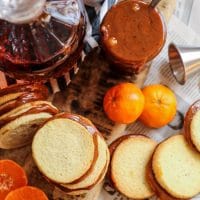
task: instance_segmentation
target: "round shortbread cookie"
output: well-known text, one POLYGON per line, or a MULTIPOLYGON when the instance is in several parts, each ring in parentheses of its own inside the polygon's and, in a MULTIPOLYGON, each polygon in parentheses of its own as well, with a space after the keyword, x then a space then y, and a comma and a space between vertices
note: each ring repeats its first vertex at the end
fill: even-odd
POLYGON ((186 141, 183 135, 176 135, 169 138, 163 142, 159 144, 155 151, 153 156, 152 163, 153 172, 157 181, 160 185, 165 190, 174 197, 179 198, 190 198, 194 196, 200 192, 200 154, 190 147, 186 141))
POLYGON ((148 163, 147 168, 147 180, 149 184, 153 190, 156 194, 156 196, 159 198, 157 199, 164 200, 181 200, 179 199, 178 199, 174 197, 173 197, 159 185, 155 178, 152 168, 152 158, 151 161, 148 163))
POLYGON ((45 105, 49 106, 49 108, 50 108, 56 112, 58 109, 49 102, 47 101, 35 101, 27 103, 26 103, 17 107, 13 109, 9 112, 5 113, 5 114, 0 116, 0 121, 6 120, 8 118, 16 117, 26 112, 31 109, 39 107, 45 107, 45 105))
POLYGON ((43 123, 47 120, 53 116, 49 113, 45 112, 39 112, 41 113, 29 114, 19 117, 11 121, 2 127, 0 129, 0 148, 5 149, 12 149, 21 147, 31 143, 33 137, 36 131, 42 123, 43 123))
POLYGON ((153 152, 157 144, 156 142, 147 137, 139 135, 134 135, 136 136, 131 135, 130 137, 125 137, 115 149, 111 158, 111 177, 112 181, 115 186, 121 193, 130 198, 137 199, 143 199, 151 197, 154 194, 146 180, 146 168, 147 164, 151 158, 153 152))
POLYGON ((93 138, 93 135, 89 133, 85 127, 74 121, 69 119, 63 118, 56 118, 52 119, 43 125, 37 132, 35 136, 33 141, 32 148, 33 157, 40 171, 49 179, 55 182, 60 183, 70 183, 84 175, 91 166, 92 165, 95 151, 95 146, 93 138))
POLYGON ((87 188, 95 184, 98 180, 100 176, 104 170, 105 167, 107 162, 107 150, 108 148, 106 143, 103 138, 102 138, 99 136, 97 136, 98 146, 98 157, 96 162, 93 168, 87 176, 82 179, 77 183, 75 184, 66 184, 60 185, 64 187, 65 187, 70 190, 75 190, 85 188, 87 188))
POLYGON ((3 105, 5 103, 15 99, 22 95, 24 92, 15 92, 17 93, 13 93, 5 95, 0 97, 0 105, 3 105))
POLYGON ((184 123, 184 135, 188 143, 198 151, 200 152, 200 100, 199 100, 195 102, 190 106, 190 107, 187 112, 185 116, 184 123))
POLYGON ((108 149, 107 148, 106 155, 107 155, 106 158, 107 160, 106 165, 105 165, 103 170, 98 178, 98 180, 94 183, 88 187, 86 188, 79 188, 72 190, 70 190, 65 187, 61 184, 56 184, 56 188, 57 187, 61 190, 65 192, 66 194, 71 195, 80 195, 89 191, 95 187, 95 186, 100 184, 104 179, 106 175, 110 161, 110 153, 108 149))
POLYGON ((200 151, 200 110, 198 111, 197 111, 193 117, 192 121, 191 122, 190 128, 191 136, 192 143, 194 144, 198 151, 200 151))

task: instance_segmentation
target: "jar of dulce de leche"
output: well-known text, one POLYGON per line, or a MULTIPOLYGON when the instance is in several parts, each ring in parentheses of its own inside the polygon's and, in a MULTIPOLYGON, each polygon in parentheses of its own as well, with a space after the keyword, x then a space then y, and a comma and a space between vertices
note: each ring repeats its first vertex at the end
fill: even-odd
POLYGON ((165 43, 166 35, 166 28, 165 23, 163 18, 157 9, 151 7, 143 1, 139 0, 123 0, 118 3, 112 7, 107 13, 104 18, 101 24, 100 30, 101 34, 101 43, 102 47, 108 58, 115 67, 119 70, 128 74, 136 74, 140 72, 144 69, 145 64, 150 61, 157 56, 163 47, 165 43))
POLYGON ((81 59, 81 55, 86 24, 84 6, 82 0, 64 0, 60 1, 52 0, 14 0, 10 1, 4 0, 0 0, 0 69, 13 78, 31 81, 36 81, 47 80, 48 78, 61 76, 60 75, 65 72, 69 72, 81 59))

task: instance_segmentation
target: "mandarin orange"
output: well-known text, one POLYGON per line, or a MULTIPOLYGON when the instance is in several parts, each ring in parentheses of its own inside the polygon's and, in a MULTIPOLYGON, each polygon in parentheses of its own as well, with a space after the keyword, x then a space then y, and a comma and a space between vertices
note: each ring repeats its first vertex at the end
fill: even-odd
POLYGON ((40 189, 35 187, 29 186, 25 186, 20 188, 19 188, 10 192, 6 197, 5 200, 48 200, 48 198, 44 192, 40 189))
POLYGON ((103 107, 104 105, 104 110, 107 115, 112 121, 125 124, 131 123, 135 121, 140 115, 142 112, 144 105, 144 97, 141 91, 135 84, 131 83, 122 83, 115 86, 108 90, 104 98, 103 107))
POLYGON ((166 125, 171 121, 172 121, 176 113, 177 102, 174 94, 170 89, 163 85, 157 84, 153 85, 151 85, 144 87, 142 91, 145 98, 144 110, 139 118, 142 123, 149 127, 155 128, 159 128, 166 125))
POLYGON ((4 200, 8 193, 11 191, 16 189, 27 185, 28 181, 26 174, 23 168, 12 160, 0 160, 0 200, 4 200))

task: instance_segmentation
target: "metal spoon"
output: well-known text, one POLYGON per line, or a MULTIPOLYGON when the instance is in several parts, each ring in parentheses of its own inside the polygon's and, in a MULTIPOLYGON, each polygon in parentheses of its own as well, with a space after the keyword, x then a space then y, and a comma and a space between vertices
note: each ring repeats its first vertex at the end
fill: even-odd
POLYGON ((161 0, 152 0, 149 6, 153 8, 155 8, 157 5, 161 0))

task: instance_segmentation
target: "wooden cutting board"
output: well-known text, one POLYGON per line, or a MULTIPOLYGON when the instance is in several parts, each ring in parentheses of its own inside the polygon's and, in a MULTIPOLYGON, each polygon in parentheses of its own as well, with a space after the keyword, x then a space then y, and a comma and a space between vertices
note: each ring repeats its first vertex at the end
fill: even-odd
MULTIPOLYGON (((103 111, 102 103, 105 92, 112 86, 118 83, 126 81, 133 82, 141 88, 147 75, 151 63, 148 63, 145 70, 138 75, 128 76, 124 76, 110 68, 109 64, 106 60, 105 57, 100 48, 96 48, 87 56, 78 73, 67 88, 51 96, 49 100, 61 110, 79 114, 89 118, 103 134, 109 144, 118 137, 122 135, 127 126, 122 124, 115 124, 106 117, 103 111)), ((77 197, 73 196, 69 196, 60 191, 46 181, 36 168, 31 156, 31 147, 29 146, 28 146, 14 150, 0 150, 0 159, 11 159, 17 162, 24 167, 29 178, 29 184, 41 188, 48 195, 49 199, 56 200, 73 200, 71 199, 80 200, 78 199, 87 200, 98 200, 102 188, 102 184, 97 186, 87 194, 77 197)), ((162 0, 159 5, 159 9, 162 13, 166 20, 168 22, 175 8, 176 0, 162 0)))

